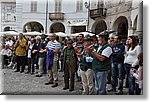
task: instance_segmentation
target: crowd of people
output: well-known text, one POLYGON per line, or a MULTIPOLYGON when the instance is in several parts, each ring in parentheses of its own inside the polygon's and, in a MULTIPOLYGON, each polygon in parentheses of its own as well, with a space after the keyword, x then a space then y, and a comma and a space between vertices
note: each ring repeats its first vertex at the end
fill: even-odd
POLYGON ((108 32, 104 32, 92 37, 88 35, 84 36, 83 34, 80 34, 76 37, 67 37, 60 41, 59 40, 55 33, 53 33, 47 37, 45 35, 33 37, 33 36, 29 37, 25 37, 21 32, 18 37, 11 36, 3 38, 3 48, 0 52, 0 54, 3 58, 3 66, 6 66, 15 69, 15 72, 30 74, 35 74, 36 77, 42 77, 43 74, 48 74, 49 80, 44 85, 49 85, 52 84, 53 89, 59 85, 58 71, 63 72, 64 82, 64 87, 61 89, 65 90, 69 89, 70 92, 74 91, 75 77, 76 75, 78 80, 82 82, 82 95, 95 95, 93 94, 101 95, 107 95, 107 93, 111 91, 116 92, 117 95, 124 95, 123 88, 128 88, 128 95, 138 95, 143 94, 143 59, 142 46, 136 36, 129 36, 127 39, 125 45, 122 41, 122 37, 120 35, 116 35, 110 38, 108 32), (108 84, 113 88, 107 90, 108 84))

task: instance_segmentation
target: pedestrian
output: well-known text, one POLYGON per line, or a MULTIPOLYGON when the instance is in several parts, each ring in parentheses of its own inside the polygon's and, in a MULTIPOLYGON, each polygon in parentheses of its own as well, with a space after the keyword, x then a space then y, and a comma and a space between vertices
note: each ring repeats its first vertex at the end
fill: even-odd
POLYGON ((143 53, 141 53, 138 55, 139 67, 138 69, 135 73, 134 71, 130 72, 131 75, 136 78, 136 87, 137 85, 136 90, 136 95, 144 94, 143 93, 143 53))
POLYGON ((120 90, 115 94, 123 94, 123 77, 124 73, 123 75, 124 71, 124 59, 125 47, 121 42, 121 37, 120 35, 116 35, 115 37, 114 35, 114 44, 112 46, 112 52, 113 50, 112 57, 112 62, 111 66, 112 70, 112 87, 113 91, 116 91, 116 87, 118 86, 118 90, 120 90))
POLYGON ((64 48, 63 53, 63 57, 62 55, 63 60, 63 64, 64 76, 64 81, 65 85, 63 89, 64 90, 69 89, 70 92, 74 90, 74 81, 75 73, 77 69, 76 64, 77 66, 77 57, 76 52, 73 46, 73 41, 70 39, 68 39, 67 42, 67 47, 64 48), (70 82, 69 84, 69 80, 70 78, 70 82))
MULTIPOLYGON (((28 43, 28 55, 27 55, 27 58, 28 58, 28 71, 26 72, 27 75, 28 73, 34 73, 32 72, 33 71, 33 68, 32 68, 32 70, 31 69, 32 64, 34 64, 34 63, 32 63, 32 60, 33 60, 32 50, 35 43, 35 39, 34 38, 31 38, 30 42, 28 43)), ((34 67, 34 66, 33 67, 34 67)))
POLYGON ((25 39, 23 34, 21 33, 20 32, 19 37, 15 44, 14 43, 15 52, 16 56, 17 68, 15 72, 19 72, 19 70, 21 73, 24 72, 25 66, 26 62, 25 64, 26 56, 26 43, 27 43, 26 39, 25 39), (20 66, 22 66, 21 71, 20 71, 20 66))
POLYGON ((128 41, 128 46, 129 46, 126 52, 126 56, 124 61, 124 65, 126 72, 128 80, 129 90, 128 91, 129 95, 134 95, 135 94, 134 90, 135 92, 134 88, 135 90, 135 78, 134 77, 130 77, 130 69, 137 69, 138 67, 138 56, 141 52, 141 48, 138 44, 137 39, 135 36, 129 36, 127 40, 128 40, 127 43, 128 41))
POLYGON ((42 36, 41 40, 38 47, 38 64, 39 68, 38 73, 36 76, 37 77, 41 77, 44 72, 44 70, 46 67, 46 61, 45 63, 46 57, 46 52, 44 50, 46 46, 44 41, 45 37, 42 36))
POLYGON ((84 38, 84 48, 81 54, 78 55, 79 58, 80 56, 80 70, 81 68, 80 72, 82 83, 83 90, 82 94, 85 95, 90 95, 94 94, 94 91, 95 87, 94 89, 93 75, 92 64, 93 58, 87 53, 86 48, 89 47, 93 47, 92 40, 90 36, 88 36, 84 38))
POLYGON ((12 52, 9 48, 9 47, 10 46, 5 44, 3 49, 0 51, 0 55, 1 55, 3 60, 1 61, 3 61, 3 65, 7 66, 9 63, 10 57, 12 56, 12 52))
MULTIPOLYGON (((113 91, 112 84, 112 79, 111 81, 112 77, 112 73, 111 75, 112 72, 111 67, 108 71, 107 82, 107 86, 106 87, 108 92, 113 91)), ((112 47, 114 44, 114 37, 110 37, 109 35, 109 41, 108 41, 110 46, 112 47)), ((112 59, 112 57, 110 58, 112 59)), ((112 60, 111 61, 112 64, 112 60)))
POLYGON ((31 52, 31 66, 32 64, 31 69, 31 75, 37 73, 38 67, 38 49, 41 39, 41 37, 40 36, 36 36, 35 39, 35 43, 34 41, 33 46, 31 52))
MULTIPOLYGON (((79 34, 76 44, 75 48, 76 50, 77 51, 79 52, 77 53, 81 53, 83 49, 83 43, 84 35, 83 34, 79 34)), ((77 67, 78 69, 76 73, 77 82, 80 82, 81 81, 80 70, 80 63, 77 63, 77 67)), ((80 62, 80 58, 78 58, 78 62, 80 62)))
POLYGON ((53 66, 52 67, 48 69, 48 74, 49 80, 46 84, 45 82, 45 85, 53 84, 52 87, 57 87, 58 85, 58 77, 57 73, 58 75, 57 62, 58 58, 58 54, 60 50, 61 44, 57 41, 56 40, 56 35, 57 34, 53 33, 48 37, 50 37, 50 41, 47 43, 46 48, 44 51, 48 52, 49 50, 53 50, 54 54, 53 62, 53 66))
POLYGON ((107 78, 108 71, 110 68, 111 64, 110 64, 111 62, 110 57, 112 53, 112 49, 108 43, 108 39, 109 35, 105 32, 104 33, 100 33, 98 36, 100 37, 98 37, 98 41, 100 45, 100 47, 99 45, 97 52, 96 50, 92 48, 88 48, 89 51, 93 56, 92 68, 94 72, 95 80, 95 84, 96 94, 99 95, 105 95, 107 94, 106 90, 107 78))
POLYGON ((14 42, 11 48, 10 46, 10 50, 11 49, 13 53, 12 52, 11 60, 8 66, 8 67, 12 67, 12 69, 15 69, 16 67, 16 58, 14 45, 16 41, 16 40, 12 35, 12 41, 14 42))
POLYGON ((97 37, 95 35, 93 38, 92 44, 93 42, 94 49, 96 49, 97 51, 98 46, 99 46, 97 37))

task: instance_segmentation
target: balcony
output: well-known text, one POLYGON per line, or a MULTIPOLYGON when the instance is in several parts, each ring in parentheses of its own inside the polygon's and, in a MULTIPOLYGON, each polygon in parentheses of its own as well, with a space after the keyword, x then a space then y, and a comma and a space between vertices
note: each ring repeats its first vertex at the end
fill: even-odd
POLYGON ((106 17, 106 11, 108 11, 104 8, 97 8, 99 9, 94 9, 90 10, 90 17, 93 19, 95 19, 99 17, 106 17))
POLYGON ((64 20, 64 13, 60 13, 56 12, 58 13, 49 13, 49 19, 52 20, 64 20))

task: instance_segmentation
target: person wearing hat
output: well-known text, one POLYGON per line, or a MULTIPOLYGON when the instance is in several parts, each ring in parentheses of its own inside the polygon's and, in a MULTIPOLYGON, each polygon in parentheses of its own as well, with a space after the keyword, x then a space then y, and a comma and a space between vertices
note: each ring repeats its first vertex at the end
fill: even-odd
POLYGON ((99 46, 97 50, 96 50, 92 48, 89 48, 85 49, 89 51, 88 52, 92 54, 93 58, 92 66, 93 72, 94 70, 95 82, 96 94, 101 95, 105 95, 107 94, 106 90, 107 78, 108 70, 110 69, 111 63, 110 57, 112 53, 112 50, 109 44, 108 43, 108 37, 109 37, 108 33, 107 33, 103 32, 105 33, 100 33, 98 36, 98 38, 99 46))
POLYGON ((82 83, 83 90, 82 94, 85 95, 90 95, 94 94, 94 90, 93 75, 92 64, 93 58, 87 53, 86 48, 89 47, 93 47, 92 40, 90 36, 86 36, 88 37, 85 37, 83 41, 85 42, 83 44, 84 48, 82 52, 80 56, 79 54, 80 60, 80 72, 82 83))
POLYGON ((75 73, 77 69, 76 65, 77 63, 77 57, 76 52, 72 44, 73 44, 73 41, 70 39, 67 40, 67 45, 64 49, 62 53, 63 63, 64 77, 64 81, 65 85, 63 89, 64 90, 69 89, 70 92, 74 90, 74 79, 75 73), (69 82, 69 78, 70 80, 70 85, 69 82))

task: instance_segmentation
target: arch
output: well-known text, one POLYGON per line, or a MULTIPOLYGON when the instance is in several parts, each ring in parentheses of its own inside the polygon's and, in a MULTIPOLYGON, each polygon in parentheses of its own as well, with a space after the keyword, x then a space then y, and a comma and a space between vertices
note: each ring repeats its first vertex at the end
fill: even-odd
POLYGON ((34 21, 30 21, 32 22, 28 22, 24 25, 23 30, 23 32, 30 32, 34 31, 41 32, 41 34, 44 30, 44 26, 43 28, 42 24, 39 24, 41 23, 34 21))
POLYGON ((10 31, 11 29, 12 28, 8 26, 6 27, 5 27, 3 31, 10 31))
POLYGON ((121 35, 123 39, 126 39, 128 35, 128 20, 125 16, 121 16, 117 18, 113 24, 112 30, 116 31, 119 35, 121 35))
POLYGON ((62 23, 58 22, 53 23, 50 27, 50 33, 60 32, 64 32, 65 34, 65 27, 62 23))
POLYGON ((103 31, 106 30, 107 30, 107 26, 105 21, 101 19, 100 20, 96 20, 92 27, 92 32, 96 34, 98 34, 103 31))

